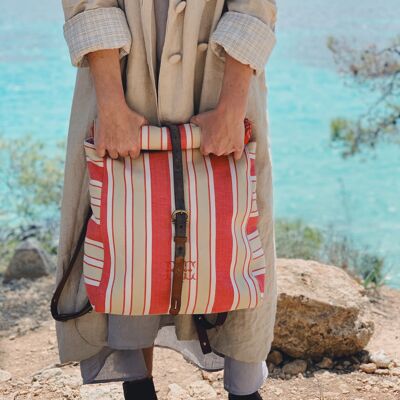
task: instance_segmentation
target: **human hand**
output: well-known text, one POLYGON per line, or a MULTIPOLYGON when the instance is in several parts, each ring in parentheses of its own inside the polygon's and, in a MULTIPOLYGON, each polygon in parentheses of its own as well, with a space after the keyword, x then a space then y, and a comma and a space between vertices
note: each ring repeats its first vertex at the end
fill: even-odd
POLYGON ((233 153, 234 159, 237 160, 241 158, 244 148, 244 139, 245 131, 244 120, 241 114, 232 113, 220 104, 215 109, 195 115, 189 121, 201 128, 201 135, 200 152, 204 155, 214 154, 219 156, 233 153))
POLYGON ((190 121, 201 128, 201 141, 200 150, 203 155, 207 155, 211 153, 218 155, 225 155, 233 153, 235 160, 239 159, 243 153, 244 147, 245 126, 244 121, 246 114, 250 83, 254 72, 250 66, 241 63, 227 54, 221 91, 218 103, 214 110, 201 113, 192 117, 190 121))
POLYGON ((95 87, 97 104, 97 117, 94 122, 93 133, 96 152, 99 157, 103 157, 108 153, 111 158, 125 157, 129 156, 136 159, 140 153, 140 128, 148 123, 145 117, 130 109, 125 100, 120 68, 119 53, 118 49, 107 49, 92 52, 87 55, 91 73, 93 78, 95 87))
POLYGON ((108 153, 111 158, 115 159, 119 157, 126 157, 137 158, 140 153, 140 130, 143 125, 149 124, 146 118, 129 108, 125 102, 119 105, 110 105, 102 108, 95 121, 93 130, 95 147, 98 157, 104 157, 108 153))

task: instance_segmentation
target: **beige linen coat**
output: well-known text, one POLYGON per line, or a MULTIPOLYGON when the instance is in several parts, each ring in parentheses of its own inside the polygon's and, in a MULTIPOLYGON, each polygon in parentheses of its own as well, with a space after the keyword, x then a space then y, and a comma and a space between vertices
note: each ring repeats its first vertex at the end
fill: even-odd
MULTIPOLYGON (((257 308, 230 312, 224 325, 209 332, 211 345, 215 351, 244 362, 256 362, 265 360, 272 343, 276 308, 275 253, 272 202, 272 176, 267 119, 266 88, 264 68, 275 42, 274 30, 276 11, 274 0, 227 0, 228 11, 222 14, 225 0, 170 0, 163 53, 161 60, 158 86, 156 78, 156 38, 153 0, 63 0, 65 19, 64 32, 73 64, 78 67, 68 138, 61 215, 61 227, 56 280, 58 284, 75 247, 89 205, 88 184, 83 142, 96 115, 96 102, 93 84, 85 55, 91 51, 110 48, 119 48, 127 102, 131 108, 145 116, 153 126, 167 121, 177 123, 188 122, 192 115, 214 108, 217 103, 221 87, 226 52, 244 64, 249 64, 254 70, 246 116, 253 122, 253 137, 258 143, 256 156, 257 200, 260 217, 258 226, 267 261, 267 269, 264 301, 257 308)), ((56 323, 60 358, 62 362, 83 360, 96 354, 107 342, 107 314, 91 312, 84 316, 70 321, 56 323)), ((59 311, 68 313, 79 310, 87 301, 85 287, 82 276, 82 250, 70 279, 60 300, 59 311)), ((182 315, 175 318, 176 332, 179 340, 198 339, 190 315, 182 315)))

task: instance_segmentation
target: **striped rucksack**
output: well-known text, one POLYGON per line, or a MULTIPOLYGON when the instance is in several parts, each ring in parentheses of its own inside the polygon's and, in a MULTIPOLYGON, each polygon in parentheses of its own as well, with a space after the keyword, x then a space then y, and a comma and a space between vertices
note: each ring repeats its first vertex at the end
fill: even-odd
MULTIPOLYGON (((178 314, 194 314, 197 327, 211 324, 204 323, 204 314, 218 313, 217 323, 222 323, 228 311, 256 307, 263 298, 266 261, 257 228, 256 174, 255 167, 256 141, 250 141, 251 125, 246 119, 245 145, 242 157, 236 161, 233 156, 202 155, 199 149, 201 135, 200 128, 192 124, 171 125, 162 127, 144 126, 141 130, 141 154, 136 160, 129 157, 114 159, 108 156, 101 158, 96 153, 93 138, 87 138, 84 143, 89 179, 90 206, 81 239, 84 248, 83 265, 83 276, 88 297, 87 311, 92 307, 95 312, 124 315, 178 314)), ((53 317, 59 317, 56 305, 53 305, 53 317)))

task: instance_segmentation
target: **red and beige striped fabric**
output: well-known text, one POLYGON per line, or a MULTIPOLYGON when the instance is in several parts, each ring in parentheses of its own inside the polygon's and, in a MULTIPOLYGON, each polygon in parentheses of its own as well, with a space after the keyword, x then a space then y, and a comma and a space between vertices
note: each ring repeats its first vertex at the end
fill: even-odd
MULTIPOLYGON (((88 224, 84 246, 84 258, 83 271, 88 297, 96 312, 127 315, 169 314, 174 252, 174 226, 171 222, 171 215, 174 210, 173 171, 171 145, 167 127, 146 126, 141 129, 141 154, 136 160, 129 157, 116 160, 109 157, 100 158, 96 154, 92 138, 86 139, 84 145, 88 165, 90 198, 93 214, 88 224)), ((258 214, 256 201, 255 142, 248 142, 240 160, 235 161, 232 156, 204 156, 199 152, 200 138, 200 128, 191 124, 181 124, 180 128, 184 171, 185 205, 190 214, 188 222, 181 314, 213 313, 255 307, 262 299, 264 293, 265 259, 257 227, 258 214)))

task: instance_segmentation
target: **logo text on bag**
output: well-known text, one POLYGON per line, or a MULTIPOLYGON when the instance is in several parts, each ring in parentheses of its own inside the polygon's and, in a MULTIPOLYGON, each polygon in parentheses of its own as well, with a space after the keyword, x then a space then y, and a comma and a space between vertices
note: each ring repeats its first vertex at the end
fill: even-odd
MULTIPOLYGON (((183 279, 186 280, 196 280, 197 278, 197 262, 195 261, 185 261, 184 264, 183 279)), ((174 261, 170 261, 169 263, 168 261, 168 267, 167 272, 170 273, 173 271, 174 265, 174 261)))

